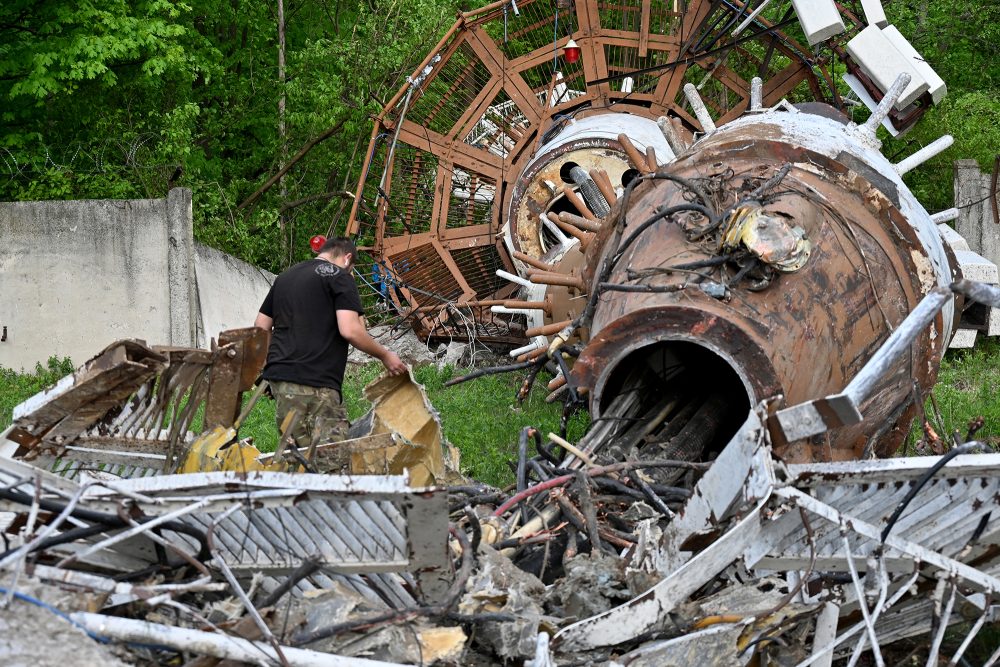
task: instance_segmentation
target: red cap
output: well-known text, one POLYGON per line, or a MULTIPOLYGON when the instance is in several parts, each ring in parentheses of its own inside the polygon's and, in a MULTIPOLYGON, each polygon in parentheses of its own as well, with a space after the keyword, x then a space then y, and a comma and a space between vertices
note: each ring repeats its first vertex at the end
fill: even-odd
POLYGON ((563 54, 567 63, 574 63, 578 61, 581 55, 581 49, 573 39, 570 39, 565 46, 563 54))
POLYGON ((319 253, 322 247, 325 243, 327 239, 324 235, 314 235, 309 241, 310 247, 314 253, 319 253))

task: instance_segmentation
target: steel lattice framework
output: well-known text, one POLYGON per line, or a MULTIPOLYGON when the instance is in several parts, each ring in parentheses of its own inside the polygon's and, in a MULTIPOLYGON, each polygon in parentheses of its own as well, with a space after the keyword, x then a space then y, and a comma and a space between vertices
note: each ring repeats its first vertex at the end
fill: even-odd
MULTIPOLYGON (((501 238, 518 179, 541 144, 571 121, 609 112, 652 119, 669 115, 691 132, 703 129, 682 90, 687 82, 695 85, 719 125, 739 117, 749 108, 752 77, 762 78, 765 106, 786 98, 840 103, 827 68, 862 24, 848 11, 842 10, 847 30, 815 53, 807 47, 791 8, 755 12, 755 2, 694 0, 576 0, 527 0, 515 3, 505 0, 462 15, 376 119, 348 230, 376 258, 378 279, 398 306, 415 310, 420 333, 447 333, 441 313, 447 304, 472 304, 469 334, 496 340, 523 341, 525 324, 517 314, 495 315, 487 307, 511 296, 515 287, 495 275, 497 269, 513 271, 512 250, 539 256, 538 248, 505 247, 501 238), (581 58, 569 63, 563 52, 570 38, 580 46, 581 58)), ((465 333, 451 324, 449 335, 465 333)))

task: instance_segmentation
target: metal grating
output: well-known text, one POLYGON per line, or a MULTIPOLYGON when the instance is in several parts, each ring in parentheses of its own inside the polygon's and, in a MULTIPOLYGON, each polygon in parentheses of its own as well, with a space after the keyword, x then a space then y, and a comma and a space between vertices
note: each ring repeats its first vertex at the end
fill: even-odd
POLYGON ((397 280, 410 290, 411 297, 418 306, 434 305, 456 300, 463 292, 462 288, 432 244, 425 244, 392 255, 389 259, 397 280))
MULTIPOLYGON (((436 489, 412 489, 405 476, 366 476, 356 477, 262 472, 252 473, 217 472, 138 478, 117 483, 112 490, 96 489, 84 498, 108 500, 136 493, 154 499, 154 503, 141 506, 147 517, 183 513, 177 519, 207 532, 211 530, 229 566, 235 571, 283 574, 299 566, 307 556, 317 557, 325 570, 336 572, 391 572, 446 565, 447 506, 445 493, 436 489)), ((190 543, 191 537, 179 536, 190 543)))
POLYGON ((524 113, 509 96, 505 91, 501 90, 490 104, 463 141, 473 146, 484 149, 504 159, 524 135, 529 123, 524 113))
POLYGON ((452 250, 452 255, 457 265, 471 288, 475 291, 477 298, 482 298, 492 294, 503 286, 506 281, 495 274, 498 269, 505 269, 495 244, 478 247, 452 250))
MULTIPOLYGON (((601 28, 605 30, 617 30, 633 32, 639 32, 641 28, 642 12, 642 0, 616 0, 612 2, 597 2, 601 28)), ((649 33, 654 34, 669 34, 674 22, 680 15, 679 11, 686 2, 682 0, 650 0, 649 5, 649 33)))
POLYGON ((385 231, 386 236, 396 236, 406 234, 417 234, 429 231, 432 227, 434 196, 438 166, 438 157, 433 154, 400 142, 395 149, 393 169, 396 174, 392 182, 391 189, 387 184, 388 204, 385 231))
POLYGON ((459 169, 455 169, 452 174, 447 217, 447 228, 456 228, 491 223, 494 202, 496 194, 496 186, 493 181, 475 173, 459 169))
MULTIPOLYGON (((725 115, 739 105, 742 100, 741 96, 712 76, 712 72, 704 69, 698 65, 692 64, 685 71, 685 81, 691 83, 697 87, 701 96, 707 107, 711 110, 713 117, 717 118, 725 115)), ((681 90, 676 99, 676 103, 694 116, 689 102, 681 90)))
POLYGON ((471 105, 476 96, 489 82, 491 78, 490 72, 467 43, 463 43, 455 50, 447 61, 439 69, 436 75, 427 82, 408 112, 407 119, 442 135, 450 134, 463 114, 471 105))
MULTIPOLYGON (((553 126, 550 120, 608 110, 652 118, 672 113, 693 129, 698 128, 680 88, 685 81, 695 82, 720 125, 738 116, 749 102, 749 79, 758 72, 764 79, 764 105, 774 104, 783 97, 828 92, 817 83, 817 72, 826 76, 831 59, 795 43, 800 32, 787 5, 772 3, 736 37, 733 32, 760 3, 722 3, 688 0, 578 0, 570 4, 539 0, 520 0, 516 3, 496 3, 462 14, 432 53, 428 53, 378 117, 347 230, 380 261, 410 253, 410 248, 436 238, 441 259, 455 271, 450 241, 461 235, 464 245, 488 246, 501 234, 499 207, 518 186, 517 179, 553 126), (563 47, 571 37, 582 47, 582 57, 573 64, 563 58, 563 47), (700 67, 690 65, 690 56, 698 56, 700 67), (782 32, 768 29, 780 21, 782 32)), ((455 286, 477 281, 476 276, 441 275, 409 283, 431 294, 414 295, 411 306, 440 304, 461 293, 455 286)), ((849 27, 842 39, 849 39, 858 22, 845 15, 849 27)), ((499 298, 480 291, 478 284, 474 289, 481 298, 499 298)))
POLYGON ((657 71, 639 74, 628 74, 639 70, 665 64, 670 61, 670 54, 666 51, 650 49, 646 57, 639 57, 639 49, 635 47, 612 44, 608 44, 604 46, 609 77, 621 77, 608 82, 612 90, 619 93, 646 94, 651 93, 660 80, 661 72, 657 71), (629 75, 627 80, 625 75, 629 75))
POLYGON ((554 36, 567 34, 575 29, 576 19, 575 12, 569 9, 556 9, 553 2, 534 2, 529 4, 519 3, 519 16, 515 17, 508 13, 507 20, 506 40, 504 37, 504 21, 502 17, 487 24, 487 32, 495 41, 508 60, 512 60, 530 53, 540 48, 551 48, 554 36), (558 34, 556 27, 558 22, 558 34))
POLYGON ((548 60, 541 64, 519 71, 536 96, 544 105, 557 106, 571 102, 587 91, 587 84, 581 60, 571 64, 560 62, 558 69, 562 75, 553 86, 553 76, 556 70, 552 61, 548 60))
MULTIPOLYGON (((345 574, 415 571, 450 567, 445 548, 447 533, 447 503, 445 490, 409 488, 407 476, 339 476, 259 472, 249 474, 225 472, 140 477, 109 482, 87 481, 81 484, 10 459, 0 458, 0 485, 34 494, 38 488, 42 498, 79 497, 82 506, 106 512, 128 500, 144 517, 169 517, 211 535, 227 565, 237 573, 279 575, 297 568, 308 556, 318 559, 324 572, 345 574)), ((87 556, 76 544, 70 552, 95 566, 107 566, 118 559, 131 564, 137 559, 156 562, 154 551, 143 546, 142 531, 87 556)), ((191 536, 164 529, 163 534, 196 553, 199 545, 191 536)), ((106 538, 101 535, 90 539, 96 544, 106 538)))

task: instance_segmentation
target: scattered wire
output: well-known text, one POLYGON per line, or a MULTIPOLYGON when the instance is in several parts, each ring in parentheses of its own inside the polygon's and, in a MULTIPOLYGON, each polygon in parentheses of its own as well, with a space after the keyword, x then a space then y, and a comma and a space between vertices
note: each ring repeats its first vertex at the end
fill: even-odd
POLYGON ((97 634, 91 631, 84 626, 73 619, 69 615, 55 607, 39 599, 21 592, 0 587, 0 594, 12 596, 14 598, 34 605, 46 610, 81 630, 90 638, 101 643, 106 644, 110 642, 108 638, 97 634))
POLYGON ((934 476, 940 470, 949 462, 956 457, 982 447, 983 443, 977 441, 966 443, 953 449, 943 456, 929 469, 923 474, 897 506, 887 523, 880 536, 880 544, 884 545, 885 541, 901 514, 919 492, 934 476))

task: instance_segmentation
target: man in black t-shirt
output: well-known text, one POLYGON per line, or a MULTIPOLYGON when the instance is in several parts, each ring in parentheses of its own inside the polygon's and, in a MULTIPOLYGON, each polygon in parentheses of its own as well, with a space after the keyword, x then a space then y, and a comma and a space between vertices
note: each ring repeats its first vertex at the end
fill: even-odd
POLYGON ((341 388, 347 360, 349 344, 381 361, 391 375, 400 375, 408 369, 396 354, 375 341, 366 330, 359 293, 351 273, 357 249, 349 238, 333 238, 326 241, 316 258, 296 264, 277 277, 262 305, 254 325, 272 333, 263 376, 269 383, 276 402, 276 420, 279 428, 292 409, 298 417, 291 434, 299 447, 343 440, 347 434, 348 423, 346 411, 342 404, 341 388))

